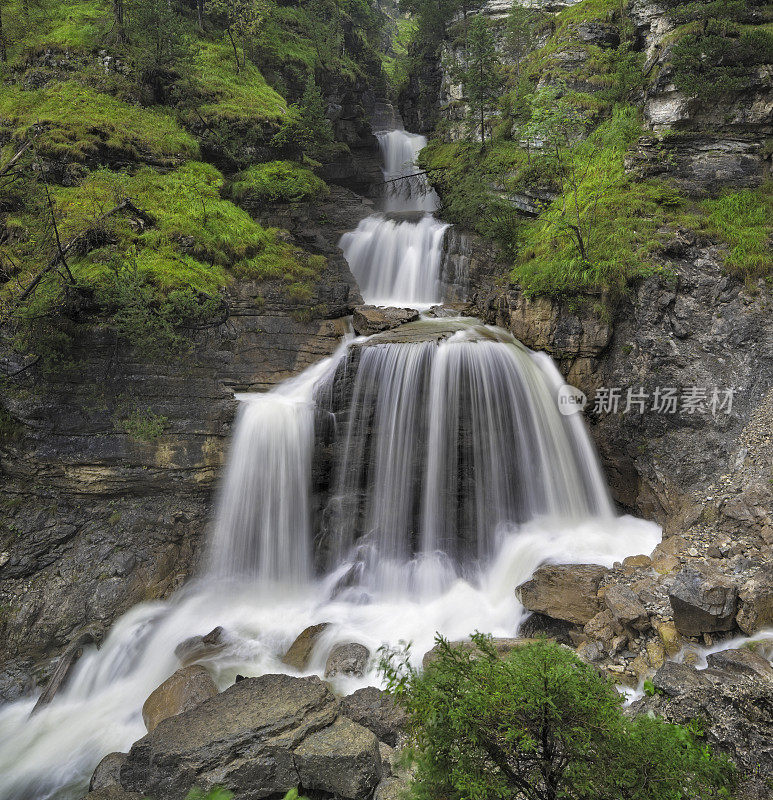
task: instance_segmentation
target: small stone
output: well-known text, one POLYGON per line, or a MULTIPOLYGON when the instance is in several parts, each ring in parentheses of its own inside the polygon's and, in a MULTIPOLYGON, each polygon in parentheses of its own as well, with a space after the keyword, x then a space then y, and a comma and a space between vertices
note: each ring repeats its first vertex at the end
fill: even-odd
POLYGON ((648 641, 646 646, 647 660, 650 666, 657 671, 665 662, 666 652, 663 643, 657 639, 653 639, 648 641))
POLYGON ((680 635, 673 623, 664 621, 656 624, 656 628, 660 639, 667 654, 672 657, 679 653, 682 647, 682 641, 680 635))
POLYGON ((363 677, 370 657, 370 651, 364 645, 357 643, 340 643, 333 647, 327 659, 325 670, 325 678, 331 678, 340 675, 351 677, 363 677))

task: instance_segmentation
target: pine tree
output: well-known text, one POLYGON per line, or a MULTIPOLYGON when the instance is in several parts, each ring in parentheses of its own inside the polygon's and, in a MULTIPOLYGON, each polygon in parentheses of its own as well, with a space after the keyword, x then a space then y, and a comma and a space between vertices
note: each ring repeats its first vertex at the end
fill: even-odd
POLYGON ((487 123, 490 116, 496 109, 503 83, 501 69, 495 46, 495 41, 490 25, 483 14, 477 14, 471 19, 467 32, 464 64, 455 70, 456 76, 462 85, 468 107, 468 120, 472 137, 476 136, 485 147, 487 123))

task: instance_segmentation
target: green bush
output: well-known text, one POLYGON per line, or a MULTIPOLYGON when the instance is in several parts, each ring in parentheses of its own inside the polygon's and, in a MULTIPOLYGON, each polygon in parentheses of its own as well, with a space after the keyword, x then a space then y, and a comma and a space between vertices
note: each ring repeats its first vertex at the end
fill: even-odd
POLYGON ((252 166, 241 173, 232 187, 233 197, 240 201, 248 201, 260 204, 283 202, 303 202, 326 196, 328 192, 326 183, 309 170, 289 161, 274 161, 252 166))
POLYGON ((128 435, 135 440, 148 442, 158 438, 162 435, 167 426, 169 421, 167 417, 155 414, 149 409, 144 411, 138 410, 133 411, 125 418, 119 421, 119 427, 128 435))
POLYGON ((536 800, 687 800, 691 798, 729 798, 734 782, 734 768, 726 759, 714 756, 691 730, 643 716, 632 719, 623 714, 621 698, 609 681, 567 648, 548 641, 518 647, 501 660, 488 637, 478 633, 473 637, 474 647, 453 646, 438 636, 436 656, 421 674, 410 666, 405 653, 387 653, 381 665, 393 693, 410 714, 409 734, 416 766, 411 789, 414 800, 490 800, 494 798, 536 800))

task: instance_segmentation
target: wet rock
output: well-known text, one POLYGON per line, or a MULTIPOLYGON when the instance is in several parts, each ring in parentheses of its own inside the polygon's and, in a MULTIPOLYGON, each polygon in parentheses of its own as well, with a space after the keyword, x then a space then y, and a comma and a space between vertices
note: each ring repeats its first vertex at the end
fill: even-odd
POLYGON ((355 307, 352 319, 352 323, 356 333, 360 335, 370 335, 391 329, 419 319, 419 312, 414 309, 406 308, 369 306, 365 305, 355 307))
POLYGON ((342 715, 330 726, 309 735, 295 751, 294 759, 300 783, 305 789, 328 792, 346 800, 359 800, 370 795, 381 778, 381 759, 377 737, 372 732, 342 715))
POLYGON ((653 684, 656 690, 668 696, 676 697, 692 690, 700 690, 705 688, 708 684, 704 677, 703 673, 697 670, 692 666, 678 662, 668 661, 657 671, 653 679, 653 684))
POLYGON ((193 709, 169 718, 133 745, 121 770, 121 785, 126 789, 151 795, 156 800, 180 800, 195 786, 207 790, 216 785, 227 785, 237 800, 251 800, 284 794, 301 783, 292 754, 306 737, 332 724, 338 713, 338 703, 327 686, 318 677, 298 678, 285 675, 265 675, 258 678, 248 678, 237 683, 193 709))
POLYGON ((329 625, 329 623, 321 623, 319 624, 310 626, 303 630, 293 642, 288 650, 282 658, 282 662, 291 667, 299 671, 304 671, 307 667, 313 650, 320 636, 329 625))
POLYGON ((60 658, 47 684, 33 708, 33 714, 41 708, 50 703, 59 690, 66 685, 75 665, 86 647, 95 644, 96 640, 92 632, 86 631, 78 637, 67 649, 60 658))
POLYGON ((102 789, 112 787, 120 787, 120 769, 127 759, 127 754, 122 752, 114 752, 105 756, 99 763, 93 773, 89 785, 89 791, 92 792, 102 789))
POLYGON ((577 565, 545 565, 536 570, 531 579, 517 587, 516 596, 528 610, 545 614, 550 617, 585 626, 601 609, 601 603, 597 595, 600 582, 608 570, 601 566, 589 564, 577 565))
POLYGON ((563 620, 554 619, 544 614, 534 612, 519 626, 518 633, 524 638, 535 638, 539 636, 545 636, 563 644, 571 645, 573 643, 570 634, 574 629, 571 624, 563 620))
POLYGON ((333 647, 327 659, 325 670, 325 678, 331 678, 340 675, 351 677, 362 677, 367 666, 370 656, 370 651, 364 645, 357 643, 339 643, 333 647))
POLYGON ((408 715, 394 700, 390 694, 375 687, 368 687, 358 690, 340 701, 341 714, 372 731, 380 741, 394 747, 405 730, 408 722, 408 715))
POLYGON ((710 632, 731 630, 734 625, 738 594, 735 586, 722 576, 711 572, 706 568, 687 566, 675 576, 669 594, 675 626, 680 633, 690 636, 710 632))
POLYGON ((118 786, 111 785, 90 792, 84 796, 82 800, 144 800, 144 794, 125 790, 118 786))
POLYGON ((751 579, 742 586, 739 593, 739 608, 736 619, 739 628, 747 634, 751 635, 762 629, 773 625, 773 564, 769 563, 760 568, 751 579))
POLYGON ((200 664, 179 669, 151 693, 143 705, 142 710, 143 720, 148 731, 152 732, 162 720, 191 709, 208 699, 218 694, 218 689, 208 671, 200 664))
POLYGON ((708 668, 722 672, 735 672, 751 676, 759 676, 768 680, 773 680, 773 668, 768 660, 748 649, 739 648, 725 650, 710 654, 707 658, 708 668))
POLYGON ((616 621, 623 626, 630 626, 639 631, 647 630, 650 626, 649 618, 646 609, 637 596, 629 587, 622 584, 613 584, 605 587, 604 602, 616 621))
POLYGON ((177 645, 174 652, 182 664, 186 666, 219 653, 226 647, 227 643, 225 631, 220 625, 205 635, 189 637, 177 645))

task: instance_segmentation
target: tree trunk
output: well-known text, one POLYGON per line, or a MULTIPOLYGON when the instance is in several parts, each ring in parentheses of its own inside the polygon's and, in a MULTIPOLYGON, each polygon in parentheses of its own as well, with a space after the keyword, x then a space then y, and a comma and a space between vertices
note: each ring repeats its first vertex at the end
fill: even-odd
POLYGON ((112 0, 114 20, 117 30, 117 34, 119 41, 125 41, 124 20, 124 0, 112 0))
POLYGON ((197 6, 198 24, 200 29, 203 30, 204 28, 204 0, 197 0, 197 6))
POLYGON ((236 68, 236 73, 239 74, 240 72, 240 65, 237 46, 233 37, 232 32, 230 27, 228 27, 227 30, 230 41, 232 45, 235 60, 236 68))

